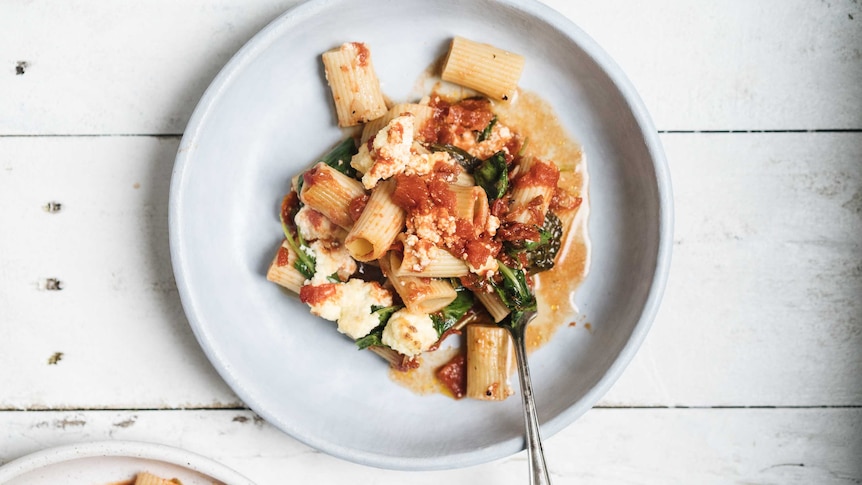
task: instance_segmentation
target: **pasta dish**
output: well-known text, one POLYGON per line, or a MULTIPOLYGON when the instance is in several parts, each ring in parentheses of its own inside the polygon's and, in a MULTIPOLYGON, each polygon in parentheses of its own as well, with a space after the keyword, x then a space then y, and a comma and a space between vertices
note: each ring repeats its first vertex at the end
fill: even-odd
MULTIPOLYGON (((585 249, 586 186, 585 163, 579 148, 557 152, 542 140, 560 133, 541 134, 518 114, 519 98, 532 99, 517 88, 525 60, 522 56, 488 45, 455 36, 443 62, 440 87, 416 102, 388 104, 373 68, 370 50, 360 42, 347 43, 321 55, 340 127, 356 130, 301 174, 295 176, 279 210, 284 236, 266 278, 296 293, 314 315, 337 323, 338 331, 387 360, 393 368, 404 371, 420 366, 421 354, 433 351, 449 336, 462 335, 461 351, 433 371, 452 396, 501 401, 513 393, 508 381, 514 359, 505 323, 518 313, 537 309, 544 318, 554 321, 568 310, 572 283, 586 272, 588 253, 585 249), (561 298, 541 298, 540 286, 551 294, 556 288, 561 298)), ((541 109, 530 111, 534 119, 541 109)))

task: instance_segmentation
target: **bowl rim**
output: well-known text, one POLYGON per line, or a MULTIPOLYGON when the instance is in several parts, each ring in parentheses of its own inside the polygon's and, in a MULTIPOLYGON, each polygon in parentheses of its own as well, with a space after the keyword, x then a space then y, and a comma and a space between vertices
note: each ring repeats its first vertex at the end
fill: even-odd
MULTIPOLYGON (((179 249, 182 245, 180 193, 194 145, 215 104, 239 73, 286 30, 294 28, 306 20, 347 0, 309 0, 286 10, 248 40, 221 69, 207 88, 194 110, 181 139, 171 178, 168 221, 171 258, 180 299, 194 334, 211 364, 241 400, 267 421, 296 440, 333 456, 361 464, 396 470, 436 470, 466 467, 498 459, 523 449, 511 450, 502 443, 478 450, 439 457, 412 457, 392 456, 362 451, 301 433, 260 407, 234 375, 232 369, 222 362, 201 325, 199 316, 185 276, 185 256, 179 249)), ((614 384, 637 352, 646 337, 659 309, 670 269, 673 233, 673 202, 670 172, 659 136, 647 109, 633 85, 620 67, 594 40, 572 21, 550 7, 535 0, 485 0, 503 5, 540 20, 560 32, 579 47, 607 76, 630 110, 642 136, 654 170, 658 197, 658 239, 654 272, 643 308, 630 336, 609 368, 578 402, 541 424, 542 436, 550 437, 569 425, 591 408, 614 384)))
POLYGON ((229 485, 254 485, 252 481, 234 470, 205 456, 173 446, 149 442, 124 440, 98 440, 57 446, 34 452, 15 459, 0 467, 0 483, 4 483, 45 467, 86 458, 103 457, 113 457, 136 458, 162 462, 188 469, 229 485))

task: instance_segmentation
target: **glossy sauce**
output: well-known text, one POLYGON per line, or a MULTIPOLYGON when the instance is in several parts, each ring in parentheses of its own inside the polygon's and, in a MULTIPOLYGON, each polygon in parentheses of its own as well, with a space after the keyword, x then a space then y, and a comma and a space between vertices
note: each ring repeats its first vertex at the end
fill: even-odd
POLYGON ((420 354, 417 358, 420 362, 417 368, 401 371, 390 367, 389 376, 395 382, 420 395, 437 394, 452 395, 443 383, 436 378, 436 371, 454 357, 461 350, 456 347, 444 347, 436 350, 420 354))
MULTIPOLYGON (((553 269, 538 274, 535 288, 539 311, 538 315, 528 328, 527 337, 528 351, 533 351, 549 341, 560 326, 566 324, 577 311, 573 301, 574 292, 582 282, 589 270, 590 248, 587 224, 589 211, 588 184, 588 173, 581 146, 570 138, 549 105, 536 94, 520 91, 511 102, 495 102, 492 108, 501 122, 528 140, 523 155, 532 155, 544 160, 553 160, 561 169, 558 186, 566 188, 569 194, 578 201, 568 209, 555 209, 564 225, 561 248, 553 269)), ((434 373, 460 351, 456 347, 422 353, 420 368, 405 372, 390 369, 390 375, 393 380, 419 394, 440 393, 451 395, 434 373)))
POLYGON ((561 170, 558 186, 566 188, 571 194, 581 199, 579 205, 569 210, 558 209, 556 213, 564 223, 562 244, 553 269, 537 274, 535 289, 539 311, 538 315, 527 329, 527 351, 533 351, 549 341, 560 326, 577 311, 573 301, 573 294, 589 271, 590 248, 587 223, 589 211, 588 176, 586 164, 581 146, 570 138, 556 116, 551 106, 534 93, 520 91, 511 103, 496 102, 493 108, 501 122, 528 139, 524 154, 554 161, 561 170))

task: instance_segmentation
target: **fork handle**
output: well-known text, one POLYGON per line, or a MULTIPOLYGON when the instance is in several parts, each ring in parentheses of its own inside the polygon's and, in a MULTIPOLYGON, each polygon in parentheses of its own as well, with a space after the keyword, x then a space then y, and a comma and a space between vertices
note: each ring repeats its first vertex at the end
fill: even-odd
POLYGON ((521 325, 515 328, 510 328, 515 350, 522 398, 523 402, 526 432, 526 444, 529 463, 530 485, 550 485, 550 478, 546 466, 533 394, 526 352, 525 335, 525 325, 521 325))

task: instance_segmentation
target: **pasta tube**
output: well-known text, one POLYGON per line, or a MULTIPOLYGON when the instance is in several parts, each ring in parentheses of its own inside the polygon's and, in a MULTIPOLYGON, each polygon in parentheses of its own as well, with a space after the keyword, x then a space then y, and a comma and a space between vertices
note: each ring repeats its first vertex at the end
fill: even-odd
POLYGON ((420 254, 406 246, 400 266, 397 272, 398 276, 410 276, 436 278, 461 277, 469 274, 469 268, 466 262, 456 257, 446 250, 442 248, 432 246, 432 250, 425 254, 420 254))
POLYGON ((545 216, 556 189, 559 178, 559 171, 554 163, 543 161, 533 157, 524 157, 521 161, 519 167, 519 174, 516 179, 512 191, 512 203, 509 215, 509 220, 526 224, 542 225, 545 216))
POLYGON ((269 281, 276 283, 298 294, 302 286, 305 284, 306 278, 294 265, 298 257, 285 239, 279 248, 269 268, 266 276, 269 281))
POLYGON ((402 276, 398 274, 401 264, 400 255, 395 251, 391 251, 380 260, 381 268, 408 309, 413 312, 430 314, 439 311, 456 299, 457 293, 450 283, 446 280, 408 276, 402 276))
POLYGON ((442 75, 443 80, 455 83, 478 91, 498 100, 509 100, 514 96, 525 61, 524 57, 495 47, 488 44, 479 43, 457 36, 451 42, 449 51, 445 60, 442 75))
POLYGON ((495 323, 498 323, 508 316, 510 312, 510 310, 501 299, 496 292, 475 291, 474 295, 483 305, 492 317, 495 323))
POLYGON ((405 211, 393 202, 392 196, 395 186, 391 179, 379 183, 373 191, 362 213, 346 237, 345 243, 349 252, 354 259, 367 262, 379 259, 389 250, 390 246, 404 226, 405 218, 405 211))
POLYGON ((455 216, 460 219, 464 219, 472 223, 478 234, 484 230, 490 214, 488 199, 483 189, 477 186, 469 187, 458 185, 450 185, 449 190, 455 194, 456 203, 455 208, 455 216))
POLYGON ((471 324, 466 327, 466 349, 467 379, 466 396, 477 399, 486 400, 503 400, 514 393, 511 387, 509 380, 513 359, 513 350, 509 333, 506 329, 494 325, 478 324, 471 324))
POLYGON ((378 79, 373 67, 370 52, 364 43, 353 42, 346 43, 335 49, 325 52, 322 56, 325 71, 325 75, 330 86, 335 105, 339 126, 343 127, 354 126, 380 117, 387 111, 385 102, 378 79))
POLYGON ((321 162, 303 175, 304 182, 300 196, 302 202, 325 216, 334 223, 346 229, 350 229, 354 225, 351 217, 349 208, 352 200, 365 195, 365 190, 360 182, 321 162))

